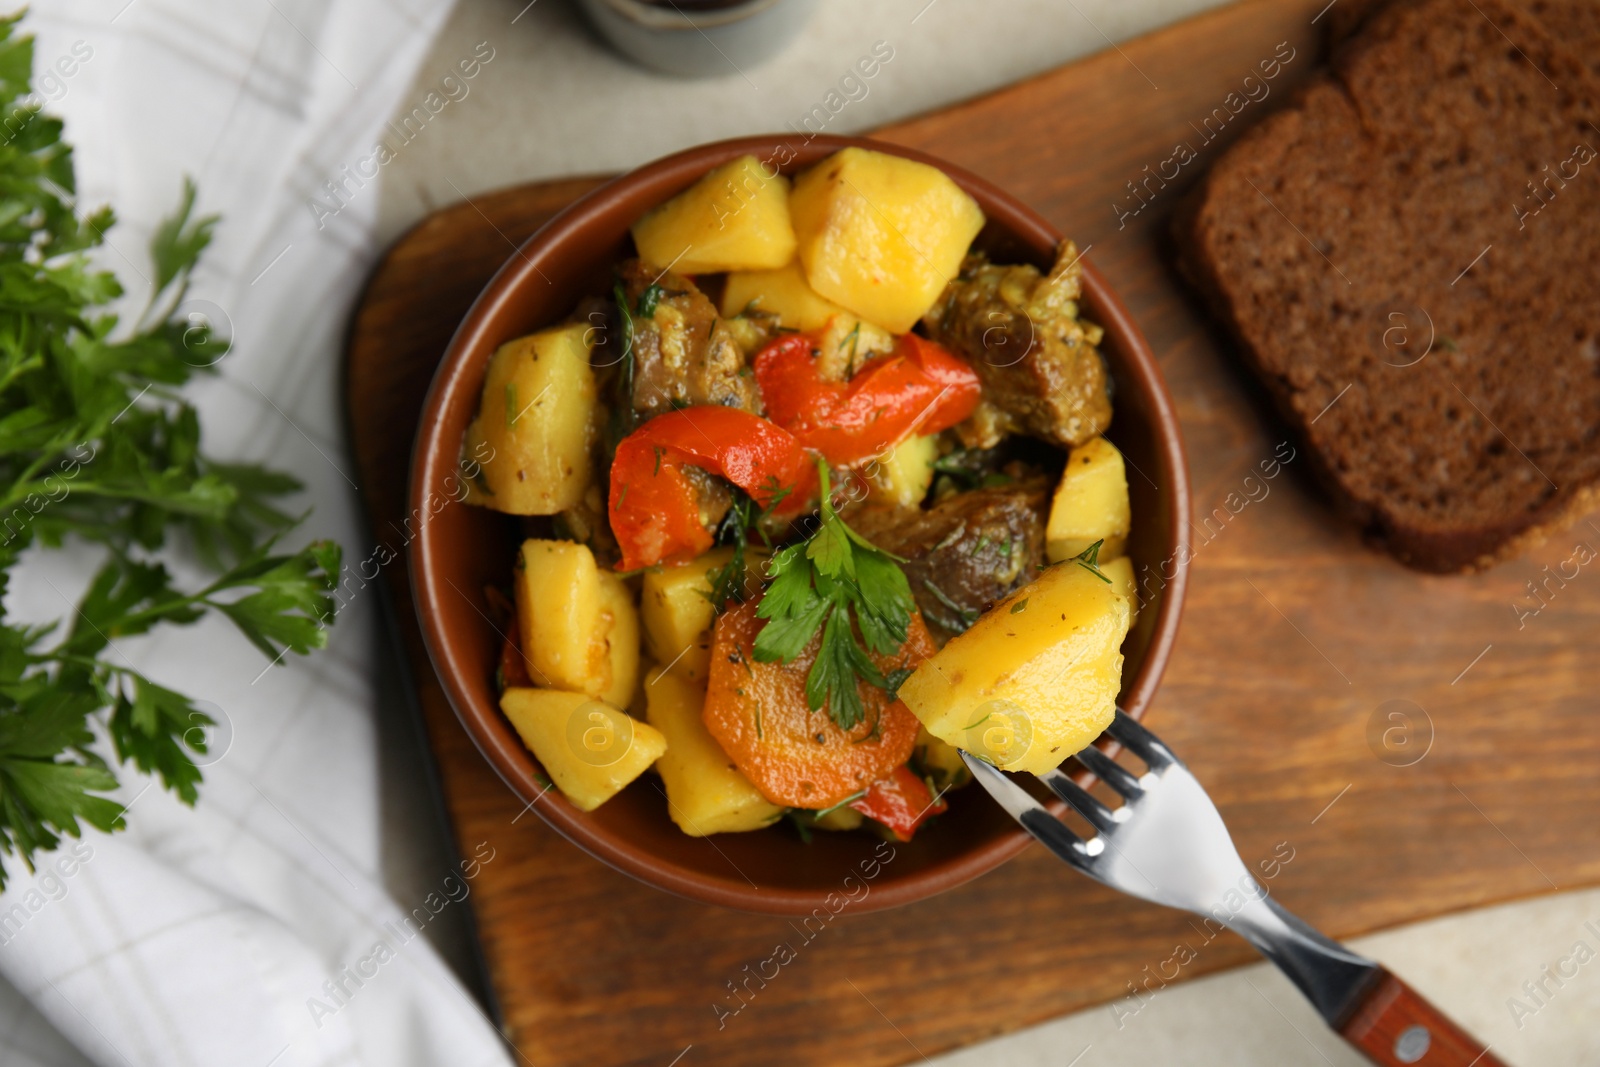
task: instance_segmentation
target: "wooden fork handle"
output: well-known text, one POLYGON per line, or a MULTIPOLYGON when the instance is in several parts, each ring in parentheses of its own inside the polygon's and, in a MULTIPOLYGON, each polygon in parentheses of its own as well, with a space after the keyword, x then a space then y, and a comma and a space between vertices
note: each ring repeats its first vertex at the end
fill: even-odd
POLYGON ((1428 1001, 1387 970, 1381 970, 1344 1025, 1338 1028, 1341 1036, 1381 1067, 1507 1067, 1488 1047, 1462 1030, 1428 1001))

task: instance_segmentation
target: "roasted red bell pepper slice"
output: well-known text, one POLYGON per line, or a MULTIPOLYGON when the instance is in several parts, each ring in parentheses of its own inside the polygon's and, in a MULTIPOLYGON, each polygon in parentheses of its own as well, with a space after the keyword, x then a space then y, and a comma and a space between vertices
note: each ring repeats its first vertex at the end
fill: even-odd
POLYGON ((871 785, 863 797, 850 803, 851 808, 885 826, 899 841, 909 841, 917 828, 929 817, 946 811, 949 805, 942 797, 935 799, 925 782, 906 765, 900 765, 888 776, 871 785))
POLYGON ((982 393, 979 378, 967 363, 938 344, 914 334, 901 335, 892 354, 870 360, 847 382, 826 382, 818 376, 812 336, 792 333, 771 342, 756 355, 754 369, 770 418, 837 466, 850 466, 883 453, 912 434, 933 434, 957 424, 971 415, 982 393))
POLYGON ((698 406, 661 414, 646 423, 619 443, 610 472, 609 512, 612 530, 622 551, 622 569, 628 570, 691 559, 712 547, 713 536, 700 519, 698 493, 681 468, 690 464, 725 478, 747 492, 762 507, 770 506, 779 489, 788 491, 775 510, 782 515, 798 514, 806 506, 817 478, 812 464, 796 437, 769 421, 739 409, 717 406, 698 406))

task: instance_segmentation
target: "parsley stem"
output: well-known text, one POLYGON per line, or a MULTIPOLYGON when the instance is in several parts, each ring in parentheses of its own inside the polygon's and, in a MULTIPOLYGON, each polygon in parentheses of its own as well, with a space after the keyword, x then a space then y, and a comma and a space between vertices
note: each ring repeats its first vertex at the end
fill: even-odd
POLYGON ((824 809, 814 812, 813 819, 820 819, 866 796, 867 790, 861 790, 824 809))
MULTIPOLYGON (((71 481, 68 495, 90 495, 109 499, 122 500, 148 504, 179 513, 211 516, 225 511, 232 501, 222 501, 220 506, 216 503, 209 503, 202 507, 183 507, 183 497, 177 494, 127 487, 120 487, 92 481, 71 481)), ((20 484, 14 492, 22 492, 17 502, 31 494, 47 494, 51 491, 41 482, 20 484)), ((9 497, 5 504, 0 504, 0 510, 13 501, 9 497)))
POLYGON ((0 392, 11 385, 15 380, 24 374, 43 367, 43 357, 37 355, 18 362, 12 366, 0 380, 0 392))

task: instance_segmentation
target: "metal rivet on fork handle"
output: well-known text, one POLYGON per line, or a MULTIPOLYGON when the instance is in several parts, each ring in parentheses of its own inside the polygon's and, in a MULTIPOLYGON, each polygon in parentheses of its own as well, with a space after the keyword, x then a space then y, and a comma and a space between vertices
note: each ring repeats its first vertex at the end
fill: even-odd
POLYGON ((1403 1063, 1414 1063, 1420 1060, 1429 1050, 1431 1043, 1431 1034, 1425 1026, 1413 1025, 1402 1032, 1395 1041, 1394 1050, 1395 1057, 1403 1063))

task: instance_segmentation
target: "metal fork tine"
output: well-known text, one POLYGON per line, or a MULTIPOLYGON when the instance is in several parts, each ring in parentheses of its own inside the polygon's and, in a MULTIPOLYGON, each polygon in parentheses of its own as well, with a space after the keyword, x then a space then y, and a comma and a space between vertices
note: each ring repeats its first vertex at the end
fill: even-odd
POLYGON ((1016 819, 1029 812, 1049 812, 1017 784, 988 762, 973 756, 965 750, 960 755, 977 780, 1004 809, 1016 819))
POLYGON ((1114 829, 1117 820, 1112 810, 1081 787, 1065 773, 1058 768, 1036 776, 1058 796, 1102 832, 1114 829))
POLYGON ((963 751, 961 755, 977 781, 1022 827, 1064 861, 1094 876, 1089 864, 1091 851, 1080 838, 1024 790, 992 765, 963 751))
POLYGON ((1118 708, 1112 724, 1106 730, 1110 735, 1142 760, 1153 770, 1159 770, 1179 760, 1158 737, 1123 712, 1118 708))
POLYGON ((1143 790, 1136 777, 1130 772, 1116 763, 1097 748, 1092 746, 1077 753, 1074 757, 1097 777, 1127 799, 1131 799, 1140 795, 1143 790))

